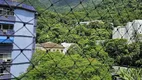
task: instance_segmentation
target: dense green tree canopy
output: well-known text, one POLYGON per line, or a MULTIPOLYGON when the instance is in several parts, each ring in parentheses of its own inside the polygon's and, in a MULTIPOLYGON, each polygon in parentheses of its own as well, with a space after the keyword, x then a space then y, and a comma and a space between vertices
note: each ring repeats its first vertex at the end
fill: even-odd
MULTIPOLYGON (((69 50, 68 55, 64 55, 57 53, 47 53, 40 51, 39 51, 33 55, 32 61, 35 65, 36 63, 39 65, 33 66, 31 65, 28 70, 33 69, 22 79, 25 80, 43 80, 43 78, 47 79, 57 80, 64 79, 64 80, 68 79, 73 80, 73 79, 86 80, 99 80, 103 78, 107 80, 111 80, 110 72, 107 70, 111 69, 105 65, 115 65, 123 66, 123 65, 140 67, 142 64, 142 43, 137 42, 135 43, 128 44, 127 40, 121 39, 111 39, 112 31, 113 27, 121 26, 126 24, 126 23, 136 19, 141 19, 142 17, 141 12, 142 14, 142 9, 141 0, 88 0, 88 5, 84 5, 84 7, 80 5, 72 9, 72 8, 67 6, 66 3, 62 2, 62 1, 56 5, 53 4, 50 9, 46 10, 44 9, 51 5, 51 3, 47 2, 48 0, 26 0, 33 2, 33 6, 35 6, 39 13, 43 13, 38 17, 37 34, 37 42, 39 43, 51 41, 50 42, 60 43, 64 42, 71 43, 76 43, 77 46, 72 46, 69 50), (86 25, 78 24, 82 21, 91 21, 93 20, 100 20, 101 22, 96 21, 89 24, 90 25, 86 25), (101 45, 95 44, 100 40, 105 40, 105 43, 101 45), (47 4, 46 6, 39 4, 39 1, 43 4, 47 4), (95 1, 99 2, 97 4, 93 4, 95 1), (40 58, 41 57, 43 58, 38 62, 40 58), (113 64, 113 60, 114 60, 114 64, 113 64), (91 65, 90 63, 91 60, 91 65)), ((73 7, 77 1, 75 0, 68 4, 73 7)), ((140 35, 135 35, 136 40, 140 35)), ((70 0, 66 0, 70 2, 71 0, 70 0)), ((87 0, 84 1, 87 2, 87 0)))
POLYGON ((27 69, 30 70, 22 80, 54 80, 71 80, 75 79, 80 80, 97 80, 104 79, 111 80, 111 76, 109 72, 108 73, 109 68, 110 67, 105 64, 103 64, 95 59, 91 58, 87 59, 86 58, 82 58, 81 56, 77 54, 71 55, 64 55, 60 53, 46 53, 42 51, 37 51, 37 53, 35 53, 33 58, 32 60, 34 65, 41 57, 42 57, 41 61, 39 61, 37 66, 33 66, 35 67, 34 69, 32 65, 27 69))
POLYGON ((106 49, 105 51, 108 52, 109 56, 115 59, 117 66, 118 64, 124 66, 122 65, 136 66, 137 66, 137 67, 142 65, 141 58, 142 51, 141 53, 141 51, 142 43, 134 43, 128 44, 127 40, 123 39, 116 39, 112 40, 106 41, 105 45, 106 49))

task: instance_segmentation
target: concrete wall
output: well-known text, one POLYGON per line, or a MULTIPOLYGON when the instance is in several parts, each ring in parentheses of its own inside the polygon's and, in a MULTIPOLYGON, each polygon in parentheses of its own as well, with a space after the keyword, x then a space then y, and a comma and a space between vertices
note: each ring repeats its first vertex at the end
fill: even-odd
POLYGON ((126 29, 124 27, 118 26, 120 27, 114 28, 113 33, 113 39, 118 39, 116 38, 122 39, 120 38, 125 38, 126 29))
POLYGON ((111 38, 116 39, 118 38, 119 39, 127 39, 128 40, 128 44, 129 43, 135 42, 134 38, 134 34, 136 30, 137 34, 142 34, 142 20, 135 20, 132 22, 128 22, 126 26, 124 27, 120 27, 120 26, 116 28, 114 28, 113 33, 113 37, 111 38))
MULTIPOLYGON (((16 21, 14 25, 15 36, 16 35, 20 35, 20 37, 14 37, 13 49, 16 51, 13 51, 11 57, 12 55, 12 59, 14 59, 12 63, 20 63, 29 62, 30 58, 31 59, 33 52, 33 46, 35 42, 34 41, 35 34, 34 31, 35 33, 34 29, 35 21, 34 17, 35 19, 35 14, 34 12, 30 12, 25 10, 16 9, 15 11, 14 9, 15 15, 14 14, 16 21), (25 24, 25 25, 21 22, 27 22, 30 24, 25 24), (23 50, 22 52, 20 51, 23 50)), ((24 64, 22 65, 12 65, 11 68, 11 73, 15 76, 19 76, 21 72, 22 73, 25 72, 29 65, 30 64, 24 64)))
POLYGON ((58 52, 63 53, 63 49, 65 48, 45 48, 45 50, 49 50, 51 52, 58 52))
POLYGON ((73 43, 67 43, 65 42, 60 44, 64 47, 63 52, 65 54, 66 54, 71 45, 75 44, 73 43))

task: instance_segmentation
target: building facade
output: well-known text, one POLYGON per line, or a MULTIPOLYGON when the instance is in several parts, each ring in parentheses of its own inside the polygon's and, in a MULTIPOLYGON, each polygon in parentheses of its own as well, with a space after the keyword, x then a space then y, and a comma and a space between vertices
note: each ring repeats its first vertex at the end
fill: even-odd
POLYGON ((91 20, 93 21, 89 21, 79 22, 79 24, 84 25, 89 25, 91 23, 97 22, 101 23, 105 23, 101 20, 91 20))
POLYGON ((65 42, 60 44, 64 47, 63 52, 65 54, 66 54, 68 50, 71 46, 75 44, 76 43, 67 43, 65 42))
POLYGON ((0 79, 4 79, 9 80, 6 78, 12 78, 16 76, 16 77, 20 75, 21 73, 26 72, 27 67, 28 68, 30 60, 34 51, 35 44, 36 28, 36 19, 35 15, 36 13, 35 9, 31 6, 24 4, 18 3, 11 0, 0 0, 0 65, 0 79))
POLYGON ((43 48, 37 48, 39 49, 51 52, 58 52, 63 53, 64 47, 63 46, 56 43, 50 42, 47 42, 43 43, 39 46, 43 48))
POLYGON ((135 20, 131 22, 128 22, 126 26, 122 27, 123 26, 119 26, 115 28, 114 27, 113 34, 112 38, 115 39, 127 39, 128 41, 128 43, 136 42, 137 41, 141 41, 141 36, 142 38, 141 34, 142 36, 142 20, 135 20))

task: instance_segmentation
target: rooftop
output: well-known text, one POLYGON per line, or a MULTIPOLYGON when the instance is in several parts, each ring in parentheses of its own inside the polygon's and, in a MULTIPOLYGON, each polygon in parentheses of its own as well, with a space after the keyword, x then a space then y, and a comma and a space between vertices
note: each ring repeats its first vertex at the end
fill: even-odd
POLYGON ((65 48, 63 46, 52 42, 45 42, 47 43, 42 43, 41 46, 45 48, 65 48))
POLYGON ((25 5, 27 4, 20 3, 10 0, 0 0, 0 6, 11 6, 12 7, 25 9, 30 11, 34 11, 35 12, 36 11, 33 6, 25 5))

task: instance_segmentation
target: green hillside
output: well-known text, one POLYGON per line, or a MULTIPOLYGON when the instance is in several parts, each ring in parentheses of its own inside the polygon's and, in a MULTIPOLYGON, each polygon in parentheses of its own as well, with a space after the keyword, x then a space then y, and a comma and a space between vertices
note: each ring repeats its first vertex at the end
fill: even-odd
MULTIPOLYGON (((58 11, 54 11, 53 7, 46 10, 42 7, 39 8, 40 4, 38 4, 38 1, 34 1, 30 0, 30 2, 38 8, 38 12, 40 13, 44 11, 38 18, 37 38, 37 42, 40 43, 51 41, 51 42, 60 43, 65 42, 72 43, 76 43, 79 45, 86 55, 90 56, 94 58, 97 56, 94 56, 96 49, 101 48, 96 45, 96 41, 99 40, 108 40, 112 38, 112 22, 114 25, 114 27, 124 25, 128 22, 132 21, 136 19, 142 19, 142 9, 141 0, 130 0, 132 1, 126 0, 116 0, 118 1, 110 0, 106 0, 96 5, 93 4, 93 2, 85 1, 84 4, 86 3, 87 4, 88 3, 90 7, 78 8, 83 5, 80 4, 78 7, 73 8, 70 12, 65 10, 67 7, 63 1, 61 4, 61 2, 56 5, 55 6, 56 10, 58 7, 61 8, 63 7, 62 11, 64 12, 60 13, 58 11), (91 20, 100 20, 100 22, 95 22, 88 25, 84 25, 76 24, 82 21, 89 21, 91 20)), ((107 49, 105 52, 110 54, 114 52, 112 51, 120 50, 120 52, 117 52, 126 56, 122 58, 123 60, 128 59, 137 58, 134 60, 129 60, 133 65, 133 66, 142 64, 140 61, 141 61, 140 57, 135 58, 137 57, 135 56, 141 56, 142 54, 136 54, 138 50, 134 53, 133 50, 129 50, 130 46, 130 45, 125 44, 124 46, 128 46, 126 47, 122 47, 123 49, 115 49, 110 46, 115 45, 114 48, 117 44, 119 47, 119 44, 127 43, 127 41, 123 40, 109 40, 111 41, 102 46, 105 50, 104 46, 108 46, 107 48, 111 50, 107 51, 107 49), (129 56, 130 52, 132 56, 129 56)), ((121 59, 119 56, 115 56, 115 58, 113 57, 114 59, 118 58, 120 60, 116 60, 119 61, 115 64, 121 64, 121 59)), ((137 47, 134 46, 134 49, 138 49, 142 46, 136 43, 132 43, 137 45, 137 47)), ((73 6, 74 6, 76 2, 76 1, 69 4, 73 6)), ((126 64, 130 65, 130 63, 126 61, 125 65, 126 64)), ((99 55, 103 58, 107 58, 105 56, 99 55)), ((47 4, 49 3, 44 0, 47 4)), ((44 3, 42 0, 42 4, 44 3)), ((102 53, 104 53, 105 54, 103 50, 102 53)))
MULTIPOLYGON (((109 80, 111 80, 109 74, 111 74, 112 67, 108 67, 109 66, 115 65, 119 66, 123 66, 126 65, 130 67, 141 67, 142 65, 142 43, 138 42, 132 43, 133 44, 128 44, 127 40, 123 39, 112 39, 112 22, 114 25, 113 27, 124 25, 128 22, 132 21, 136 19, 142 19, 142 9, 141 0, 103 0, 103 2, 95 0, 85 0, 81 5, 77 0, 71 1, 73 0, 66 0, 69 4, 68 6, 66 2, 64 2, 65 0, 60 0, 60 2, 55 5, 54 1, 52 7, 48 7, 52 4, 47 0, 30 0, 30 2, 26 2, 27 4, 32 3, 32 4, 37 10, 40 15, 38 16, 37 33, 37 43, 50 42, 54 42, 59 44, 63 42, 72 43, 76 43, 80 48, 77 50, 73 48, 70 50, 75 50, 70 52, 69 56, 65 55, 64 59, 67 59, 65 60, 61 60, 61 66, 58 66, 65 70, 69 71, 70 67, 74 64, 71 64, 71 66, 65 63, 72 63, 72 61, 68 60, 70 55, 73 58, 78 58, 80 63, 76 63, 80 65, 85 63, 86 59, 88 60, 86 61, 93 59, 95 60, 102 65, 107 65, 107 66, 106 68, 94 72, 94 70, 98 70, 96 68, 92 69, 88 67, 85 74, 80 76, 79 80, 86 80, 83 75, 87 76, 87 80, 101 80, 103 75, 104 77, 104 73, 108 72, 108 73, 104 78, 103 76, 104 79, 109 80), (89 24, 90 25, 86 25, 78 24, 78 23, 82 21, 90 21, 92 20, 96 20, 96 21, 89 24), (103 41, 105 42, 99 45, 98 45, 96 41, 103 41), (95 76, 91 76, 93 75, 97 75, 101 76, 101 77, 95 76), (60 67, 63 66, 66 65, 66 67, 60 67), (107 67, 109 70, 107 71, 107 67), (78 3, 79 5, 76 4, 78 3)), ((54 68, 52 63, 54 63, 51 59, 51 63, 50 60, 48 56, 44 58, 43 59, 43 63, 39 64, 37 68, 42 72, 47 71, 44 73, 40 73, 35 70, 36 69, 32 70, 29 74, 31 74, 25 77, 28 77, 22 80, 42 80, 43 76, 40 75, 46 74, 45 75, 45 79, 48 78, 50 79, 49 74, 48 68, 52 65, 53 70, 51 78, 55 79, 55 80, 59 79, 59 80, 63 77, 60 76, 66 76, 59 70, 57 70, 57 66, 55 66, 54 68), (49 66, 45 65, 46 62, 49 66), (56 74, 60 73, 59 76, 56 74), (36 77, 34 76, 36 73, 36 77), (54 72, 57 71, 57 73, 54 72), (44 68, 42 67, 45 66, 44 68)), ((51 53, 51 55, 57 61, 59 61, 57 57, 59 57, 63 55, 54 53, 56 54, 51 53)), ((76 78, 76 73, 70 73, 68 78, 72 80, 72 79, 76 78), (75 75, 71 76, 69 76, 73 74, 75 75)), ((34 54, 36 55, 40 55, 36 57, 33 57, 33 62, 41 56, 43 56, 36 53, 34 54)), ((136 73, 137 77, 141 77, 142 73, 140 70, 140 74, 136 73)), ((79 70, 75 68, 71 68, 71 70, 75 70, 78 74, 79 70)), ((126 76, 122 74, 118 74, 123 77, 121 79, 125 79, 126 76)), ((137 68, 134 70, 138 71, 141 69, 137 68)), ((132 78, 128 78, 128 80, 131 80, 132 78)), ((45 52, 39 51, 39 52, 43 53, 45 52)), ((88 64, 92 66, 92 62, 91 64, 88 64)), ((133 74, 131 73, 126 73, 129 74, 133 74)), ((31 68, 30 66, 29 69, 31 68)))
MULTIPOLYGON (((43 8, 44 8, 44 9, 49 7, 52 5, 51 9, 50 7, 49 9, 49 10, 53 11, 54 9, 58 11, 58 12, 62 12, 69 11, 71 6, 72 8, 79 4, 81 3, 79 2, 82 2, 83 6, 86 7, 90 7, 94 5, 95 4, 95 5, 100 3, 102 1, 100 0, 82 0, 83 1, 77 0, 18 0, 18 2, 20 2, 24 1, 24 3, 34 6, 36 9, 43 8), (92 1, 94 2, 94 4, 90 4, 92 3, 92 1)), ((84 8, 80 5, 77 7, 76 6, 76 10, 78 10, 84 8)))
MULTIPOLYGON (((80 5, 80 0, 25 0, 24 2, 35 7, 38 11, 39 12, 41 12, 40 10, 43 9, 42 11, 45 9, 47 9, 49 11, 55 12, 55 11, 59 13, 66 13, 70 12, 71 8, 75 14, 78 20, 84 21, 89 20, 101 20, 106 21, 112 23, 114 23, 114 26, 123 25, 130 21, 137 19, 141 19, 142 17, 142 15, 139 15, 142 13, 142 9, 141 0, 109 0, 82 0, 82 2, 80 5)), ((18 0, 22 2, 24 0, 18 0)))

